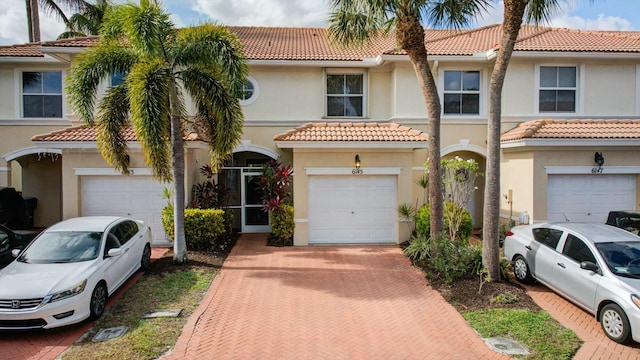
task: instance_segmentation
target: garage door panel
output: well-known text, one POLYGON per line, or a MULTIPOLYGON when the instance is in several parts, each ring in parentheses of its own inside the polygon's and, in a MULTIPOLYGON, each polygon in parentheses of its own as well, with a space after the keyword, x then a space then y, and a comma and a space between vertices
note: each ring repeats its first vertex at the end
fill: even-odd
POLYGON ((309 180, 309 235, 310 243, 388 243, 396 241, 397 234, 396 226, 397 178, 393 176, 312 176, 309 180))
POLYGON ((547 217, 549 221, 573 221, 604 222, 609 211, 616 209, 635 209, 635 176, 631 175, 549 175, 548 182, 547 217))
POLYGON ((133 177, 117 176, 83 176, 81 180, 82 198, 82 215, 88 216, 93 215, 104 215, 127 216, 144 221, 151 227, 154 245, 168 245, 164 231, 161 212, 167 202, 162 196, 163 190, 166 185, 158 182, 149 176, 137 176, 133 177))

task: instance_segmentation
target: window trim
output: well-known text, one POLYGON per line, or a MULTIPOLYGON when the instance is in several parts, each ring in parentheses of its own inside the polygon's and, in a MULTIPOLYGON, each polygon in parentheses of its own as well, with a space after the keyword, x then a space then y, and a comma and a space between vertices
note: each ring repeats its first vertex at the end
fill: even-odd
POLYGON ((369 88, 368 84, 369 80, 369 73, 367 69, 334 68, 325 68, 323 72, 323 103, 324 107, 323 112, 323 117, 329 119, 364 119, 368 118, 368 106, 369 88), (327 92, 327 75, 362 75, 363 80, 362 99, 362 116, 328 116, 328 98, 329 94, 327 92))
MULTIPOLYGON (((584 113, 584 97, 585 93, 583 84, 585 83, 585 68, 584 64, 568 63, 541 63, 535 64, 534 73, 534 108, 534 114, 551 117, 555 116, 566 117, 566 115, 579 115, 584 113), (542 90, 540 84, 540 67, 576 67, 575 108, 574 112, 558 112, 540 111, 540 91, 542 90)), ((562 87, 552 88, 558 90, 565 90, 570 88, 562 87)), ((547 89, 553 89, 551 88, 544 88, 547 89)))
MULTIPOLYGON (((474 119, 485 118, 487 115, 487 108, 486 99, 488 99, 488 86, 486 69, 484 68, 462 66, 458 67, 444 67, 438 69, 438 78, 437 80, 438 92, 441 103, 441 115, 443 119, 451 119, 455 118, 474 119), (479 103, 478 114, 465 114, 461 113, 457 114, 447 114, 444 112, 445 78, 445 71, 475 71, 479 72, 479 88, 478 92, 479 98, 479 103)), ((449 93, 457 93, 461 94, 470 93, 470 92, 461 90, 460 92, 446 92, 449 93)))
POLYGON ((252 94, 249 98, 243 100, 239 99, 241 107, 242 106, 247 106, 252 104, 256 101, 258 97, 260 92, 260 88, 258 83, 256 79, 252 76, 251 75, 247 77, 247 81, 253 85, 254 90, 252 94))
POLYGON ((67 73, 66 69, 52 68, 14 68, 14 113, 16 118, 22 120, 29 121, 52 120, 64 120, 67 108, 64 87, 64 83, 67 73), (62 102, 61 117, 24 117, 23 84, 23 78, 22 74, 26 72, 61 72, 62 83, 60 95, 62 102))

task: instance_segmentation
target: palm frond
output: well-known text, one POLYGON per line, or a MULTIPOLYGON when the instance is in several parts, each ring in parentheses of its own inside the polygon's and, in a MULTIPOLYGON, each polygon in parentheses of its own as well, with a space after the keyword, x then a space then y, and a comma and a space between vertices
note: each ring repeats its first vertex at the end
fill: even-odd
POLYGON ((164 56, 163 52, 166 46, 171 44, 175 35, 174 25, 170 20, 169 15, 165 13, 157 2, 141 2, 140 6, 130 3, 123 6, 124 9, 121 14, 122 29, 123 33, 134 48, 149 56, 164 56))
POLYGON ((460 30, 469 27, 475 19, 492 7, 492 0, 440 0, 431 2, 430 6, 424 8, 424 19, 427 23, 435 28, 440 28, 460 30))
POLYGON ((248 66, 243 51, 243 46, 239 39, 226 28, 227 27, 206 23, 201 25, 182 29, 178 34, 175 45, 172 49, 172 58, 174 58, 174 67, 183 68, 194 65, 216 67, 220 73, 221 79, 227 82, 234 96, 239 96, 248 75, 248 66))
POLYGON ((378 34, 382 31, 386 32, 391 29, 395 15, 393 11, 389 11, 390 3, 395 3, 393 1, 369 0, 332 0, 331 5, 332 12, 329 17, 329 32, 330 40, 335 44, 346 46, 358 46, 367 44, 378 34))
POLYGON ((537 26, 544 23, 549 23, 553 15, 560 9, 559 5, 558 0, 530 0, 528 5, 525 11, 525 22, 533 24, 537 26))
POLYGON ((101 82, 113 73, 126 73, 132 65, 137 59, 136 55, 120 44, 101 40, 99 44, 78 55, 70 68, 66 81, 66 89, 70 105, 75 109, 82 120, 89 125, 93 125, 94 121, 94 109, 96 98, 96 92, 101 82))
POLYGON ((129 105, 127 88, 125 84, 121 84, 109 88, 100 102, 98 112, 96 137, 97 135, 97 146, 102 156, 111 166, 125 174, 129 174, 129 165, 128 148, 127 143, 122 133, 123 129, 129 125, 129 105))
POLYGON ((155 59, 147 61, 141 61, 132 67, 131 71, 127 77, 127 85, 129 89, 129 97, 132 123, 138 140, 141 144, 145 157, 146 163, 152 167, 154 176, 160 180, 168 181, 172 179, 171 169, 170 130, 170 113, 169 98, 170 86, 173 86, 173 75, 162 59, 155 59))
POLYGON ((194 100, 197 109, 196 126, 204 132, 208 140, 212 167, 218 165, 220 161, 233 151, 234 147, 238 144, 241 137, 244 120, 244 116, 238 98, 231 93, 224 82, 219 80, 219 73, 211 69, 192 67, 180 72, 180 76, 187 91, 194 100))

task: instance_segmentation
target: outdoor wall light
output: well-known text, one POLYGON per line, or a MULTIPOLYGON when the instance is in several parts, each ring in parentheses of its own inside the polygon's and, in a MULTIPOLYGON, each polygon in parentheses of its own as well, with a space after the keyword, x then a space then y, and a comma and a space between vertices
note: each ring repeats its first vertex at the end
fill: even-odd
POLYGON ((604 158, 602 154, 602 152, 595 152, 594 159, 595 163, 600 167, 603 166, 604 162, 604 158))
POLYGON ((361 168, 361 161, 358 153, 355 156, 355 167, 352 171, 352 174, 362 174, 363 172, 361 168))

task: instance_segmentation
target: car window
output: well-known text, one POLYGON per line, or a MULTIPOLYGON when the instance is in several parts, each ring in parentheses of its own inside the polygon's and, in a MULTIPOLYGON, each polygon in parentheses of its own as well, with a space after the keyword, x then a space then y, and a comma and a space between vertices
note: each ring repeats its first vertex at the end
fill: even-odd
POLYGON ((122 229, 123 237, 121 238, 121 242, 123 245, 136 235, 138 232, 138 228, 137 224, 133 221, 127 220, 118 226, 122 229))
POLYGON ((114 233, 115 228, 114 230, 113 228, 108 234, 106 240, 104 252, 104 256, 106 257, 109 251, 110 250, 114 248, 118 248, 122 246, 118 238, 114 233))
POLYGON ((536 228, 532 230, 535 240, 554 249, 556 249, 558 243, 563 233, 561 230, 546 228, 536 228))
POLYGON ((45 232, 32 243, 19 257, 18 261, 30 263, 60 263, 85 261, 95 259, 98 255, 102 233, 96 232, 45 232))
POLYGON ((572 259, 580 263, 580 262, 587 261, 591 262, 596 263, 595 257, 591 251, 588 247, 582 240, 571 234, 570 233, 567 237, 562 253, 572 259))
POLYGON ((615 274, 620 276, 635 277, 640 276, 640 241, 632 241, 628 242, 619 242, 597 243, 595 245, 597 249, 605 260, 608 268, 615 274))

